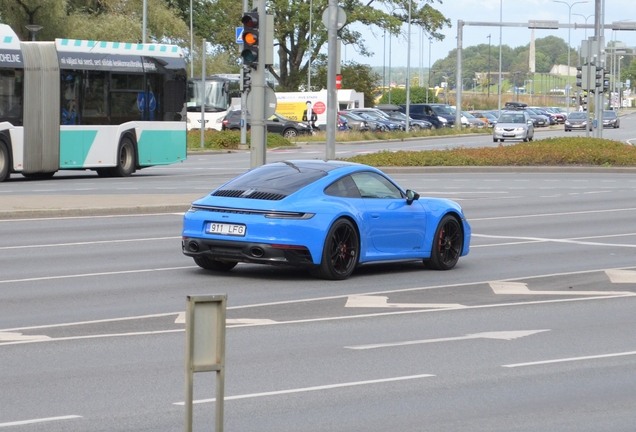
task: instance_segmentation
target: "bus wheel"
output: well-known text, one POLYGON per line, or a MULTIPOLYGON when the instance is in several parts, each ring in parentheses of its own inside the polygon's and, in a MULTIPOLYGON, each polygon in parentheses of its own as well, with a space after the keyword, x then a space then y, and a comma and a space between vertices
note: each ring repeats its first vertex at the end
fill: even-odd
POLYGON ((10 162, 8 149, 6 145, 3 141, 0 141, 0 182, 1 182, 9 178, 10 168, 9 166, 10 162))
POLYGON ((135 170, 135 154, 133 142, 129 137, 123 137, 119 145, 117 161, 117 166, 113 170, 113 176, 118 177, 129 177, 135 170))

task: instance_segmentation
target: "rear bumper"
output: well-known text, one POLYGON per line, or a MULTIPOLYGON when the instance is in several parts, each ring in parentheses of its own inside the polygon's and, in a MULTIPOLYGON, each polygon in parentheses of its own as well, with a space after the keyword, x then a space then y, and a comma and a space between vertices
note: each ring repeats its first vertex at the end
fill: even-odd
POLYGON ((184 255, 192 257, 206 257, 224 261, 243 262, 259 264, 304 266, 309 267, 315 265, 310 252, 307 248, 297 247, 291 248, 284 245, 275 245, 263 243, 259 243, 235 241, 213 240, 201 238, 189 237, 182 237, 182 251, 184 255))

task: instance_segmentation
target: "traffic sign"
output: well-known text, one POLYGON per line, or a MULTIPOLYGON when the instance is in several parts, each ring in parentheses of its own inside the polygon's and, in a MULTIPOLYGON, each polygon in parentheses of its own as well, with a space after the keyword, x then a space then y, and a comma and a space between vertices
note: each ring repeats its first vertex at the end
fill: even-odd
POLYGON ((242 34, 243 32, 243 27, 236 27, 235 32, 236 30, 236 43, 243 44, 242 34))

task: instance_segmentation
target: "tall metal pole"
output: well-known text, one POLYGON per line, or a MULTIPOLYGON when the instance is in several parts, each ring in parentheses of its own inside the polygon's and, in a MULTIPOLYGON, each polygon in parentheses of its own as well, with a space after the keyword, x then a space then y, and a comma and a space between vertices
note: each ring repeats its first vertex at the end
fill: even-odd
MULTIPOLYGON (((571 47, 570 36, 571 30, 569 26, 568 28, 568 60, 567 83, 565 87, 566 105, 566 110, 569 114, 570 110, 570 97, 569 93, 570 89, 570 56, 571 47)), ((577 4, 587 3, 587 1, 580 1, 570 4, 564 1, 558 0, 552 0, 555 2, 564 4, 568 6, 568 26, 571 25, 571 11, 573 6, 577 4)))
MULTIPOLYGON (((314 1, 310 0, 310 4, 309 25, 309 38, 308 36, 309 42, 308 46, 309 54, 308 67, 307 90, 305 91, 311 91, 311 67, 312 53, 313 55, 312 48, 312 31, 313 9, 313 2, 314 1)), ((310 115, 308 112, 308 116, 310 115)))
POLYGON ((190 77, 194 77, 194 54, 193 33, 193 0, 190 0, 190 61, 191 65, 190 70, 190 77))
MULTIPOLYGON (((251 144, 250 148, 251 166, 253 168, 266 164, 266 134, 265 111, 265 90, 266 82, 265 75, 266 43, 263 42, 265 38, 261 37, 261 42, 258 47, 258 60, 257 68, 252 71, 251 99, 251 144)), ((267 35, 266 0, 254 0, 253 6, 256 6, 258 12, 259 30, 260 35, 267 35)))
POLYGON ((390 31, 389 34, 389 62, 388 83, 388 103, 391 104, 391 70, 392 70, 391 66, 392 52, 391 48, 392 40, 392 35, 390 31))
POLYGON ((428 77, 426 91, 426 103, 430 102, 429 101, 429 90, 431 83, 430 84, 431 72, 431 53, 432 41, 432 37, 429 37, 429 50, 428 55, 429 53, 428 64, 429 62, 428 69, 428 77))
POLYGON ((203 149, 205 146, 205 137, 204 139, 205 131, 205 91, 206 83, 205 79, 206 75, 206 39, 204 38, 202 42, 202 65, 201 88, 200 92, 201 96, 201 123, 200 132, 201 130, 200 139, 200 147, 203 149))
POLYGON ((147 0, 143 0, 142 22, 142 43, 146 44, 147 38, 147 0))
MULTIPOLYGON (((499 40, 499 64, 498 87, 498 108, 499 114, 501 113, 502 99, 502 41, 502 26, 500 25, 499 40)), ((503 0, 500 0, 500 24, 502 23, 502 6, 503 0)))
MULTIPOLYGON (((249 69, 247 72, 245 66, 241 66, 241 81, 240 85, 241 89, 241 111, 240 136, 239 149, 244 150, 248 149, 247 142, 247 114, 248 110, 247 103, 247 92, 243 85, 245 84, 244 77, 246 72, 249 73, 249 69)), ((248 12, 249 7, 248 0, 243 0, 242 11, 244 13, 248 12)))
MULTIPOLYGON (((336 79, 337 63, 337 26, 338 0, 329 0, 328 5, 328 15, 329 19, 328 32, 328 63, 327 86, 327 105, 326 146, 326 159, 330 160, 335 158, 335 141, 337 125, 337 106, 338 102, 337 97, 336 79)), ((264 0, 259 1, 266 2, 264 0)))
MULTIPOLYGON (((463 21, 458 19, 457 46, 457 59, 456 82, 456 96, 455 129, 460 130, 462 125, 461 122, 462 100, 463 83, 462 74, 462 57, 463 35, 463 21)), ((446 89, 448 92, 448 83, 446 89)))
POLYGON ((487 81, 487 85, 488 89, 487 90, 487 95, 489 99, 490 93, 490 82, 491 62, 491 36, 490 34, 487 36, 489 41, 488 60, 488 68, 487 81))
POLYGON ((410 115, 410 68, 411 46, 411 7, 413 1, 409 0, 408 19, 408 27, 407 58, 407 70, 406 93, 406 119, 405 130, 408 134, 410 123, 409 119, 410 115))

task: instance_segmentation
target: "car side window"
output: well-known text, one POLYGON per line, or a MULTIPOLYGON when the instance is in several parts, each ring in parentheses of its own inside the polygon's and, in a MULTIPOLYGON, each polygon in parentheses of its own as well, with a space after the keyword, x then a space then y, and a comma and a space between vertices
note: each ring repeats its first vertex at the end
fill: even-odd
POLYGON ((384 177, 376 173, 370 172, 360 172, 351 175, 363 199, 364 198, 391 199, 399 199, 404 197, 401 191, 392 183, 384 177))
POLYGON ((333 183, 324 190, 325 194, 332 196, 350 198, 361 198, 361 194, 356 185, 350 176, 347 176, 340 179, 333 183))

